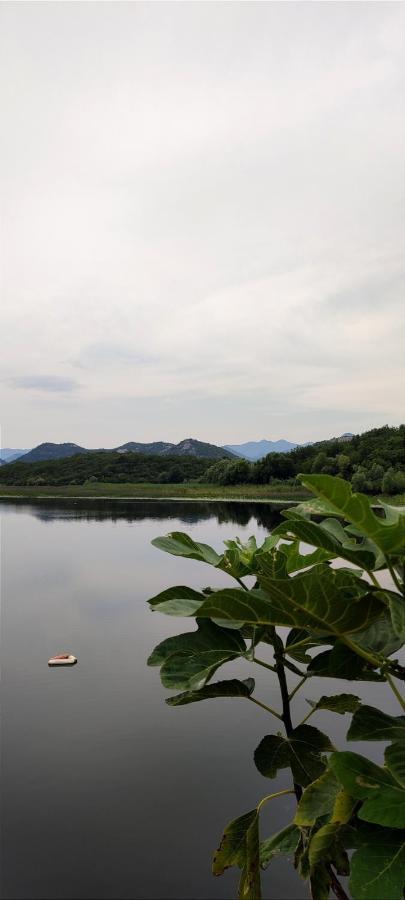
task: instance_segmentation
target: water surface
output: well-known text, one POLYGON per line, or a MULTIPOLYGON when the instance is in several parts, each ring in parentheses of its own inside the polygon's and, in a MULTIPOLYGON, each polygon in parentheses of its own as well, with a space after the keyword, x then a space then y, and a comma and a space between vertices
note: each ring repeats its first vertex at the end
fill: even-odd
MULTIPOLYGON (((280 776, 275 788, 255 770, 251 754, 265 733, 278 730, 265 712, 243 700, 214 701, 173 709, 166 706, 158 669, 147 668, 146 659, 152 648, 167 635, 193 628, 195 623, 150 612, 146 600, 168 585, 187 583, 196 587, 229 584, 225 575, 193 561, 169 557, 150 546, 153 536, 180 529, 219 549, 224 538, 254 534, 262 539, 277 522, 279 513, 262 504, 161 501, 46 501, 1 502, 2 536, 2 897, 12 900, 23 898, 137 898, 141 900, 212 900, 235 896, 235 870, 215 880, 209 866, 224 823, 248 810, 268 791, 289 786, 288 774, 280 776), (79 657, 74 668, 48 669, 48 657, 66 649, 79 657)), ((327 688, 316 679, 297 700, 295 715, 297 722, 308 711, 304 697, 351 690, 397 714, 383 686, 331 681, 327 688)), ((264 877, 265 897, 295 899, 307 897, 306 890, 287 862, 275 861, 264 877)), ((224 676, 257 677, 257 695, 272 706, 280 705, 272 675, 245 661, 223 668, 224 676)), ((288 795, 264 810, 263 836, 276 831, 293 818, 294 803, 288 795)), ((319 712, 313 722, 341 738, 350 720, 319 712)), ((370 752, 370 745, 353 744, 352 749, 370 752)))

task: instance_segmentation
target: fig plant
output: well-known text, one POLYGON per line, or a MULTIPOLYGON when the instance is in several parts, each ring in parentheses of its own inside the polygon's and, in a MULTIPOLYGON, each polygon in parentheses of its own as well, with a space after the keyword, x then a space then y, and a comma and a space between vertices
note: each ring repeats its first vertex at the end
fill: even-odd
POLYGON ((274 731, 264 736, 253 756, 257 769, 265 778, 274 779, 280 769, 291 769, 291 789, 270 792, 251 809, 227 824, 213 862, 213 873, 220 876, 230 865, 240 869, 239 900, 258 900, 261 896, 261 871, 279 854, 290 855, 301 877, 309 882, 313 900, 328 900, 331 890, 339 900, 349 897, 339 877, 350 875, 348 891, 354 900, 402 900, 405 880, 405 704, 400 688, 405 672, 397 657, 405 638, 404 562, 405 558, 405 510, 380 503, 377 510, 365 495, 352 492, 351 486, 341 478, 324 475, 301 475, 300 480, 316 497, 283 513, 283 520, 258 548, 254 536, 244 544, 238 539, 226 541, 223 554, 179 531, 153 540, 155 546, 169 553, 205 563, 228 574, 235 584, 225 589, 170 587, 149 601, 151 609, 168 615, 196 617, 197 629, 166 639, 153 650, 148 663, 160 667, 162 685, 177 692, 165 701, 174 707, 209 699, 238 698, 263 706, 276 722, 274 731), (348 680, 384 682, 398 704, 397 717, 363 703, 357 694, 341 693, 311 697, 304 721, 295 725, 292 707, 295 694, 314 676, 348 680), (353 715, 346 740, 383 741, 380 766, 363 755, 336 749, 328 736, 307 721, 318 709, 353 715), (212 681, 219 667, 240 657, 267 668, 280 687, 280 710, 273 709, 256 696, 254 678, 212 681), (287 793, 295 793, 297 804, 293 821, 276 834, 262 837, 258 826, 263 805, 287 793), (260 644, 272 652, 271 661, 260 659, 260 644))

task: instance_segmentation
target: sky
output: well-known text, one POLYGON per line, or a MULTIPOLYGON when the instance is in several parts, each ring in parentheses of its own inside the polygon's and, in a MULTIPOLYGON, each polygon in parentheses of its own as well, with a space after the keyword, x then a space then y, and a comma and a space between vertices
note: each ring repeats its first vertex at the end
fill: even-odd
POLYGON ((45 3, 0 3, 1 202, 2 214, 0 401, 2 446, 31 447, 43 441, 72 441, 90 447, 112 447, 127 441, 180 440, 188 436, 218 444, 265 438, 304 442, 404 421, 405 256, 404 252, 405 122, 405 5, 401 3, 345 2, 45 3))

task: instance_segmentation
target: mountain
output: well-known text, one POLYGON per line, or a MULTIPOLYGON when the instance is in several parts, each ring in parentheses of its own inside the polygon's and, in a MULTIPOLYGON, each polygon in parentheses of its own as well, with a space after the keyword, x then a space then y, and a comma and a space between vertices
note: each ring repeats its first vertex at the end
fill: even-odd
POLYGON ((0 462, 10 462, 16 460, 31 451, 28 449, 22 449, 4 448, 0 450, 0 462))
POLYGON ((270 453, 286 453, 300 446, 296 443, 281 439, 276 441, 271 441, 264 439, 263 440, 254 442, 248 442, 236 445, 225 445, 224 449, 228 450, 237 455, 252 461, 260 459, 270 453))
POLYGON ((104 449, 90 450, 73 443, 43 443, 26 453, 21 461, 27 463, 61 459, 84 454, 117 452, 121 454, 132 453, 140 453, 145 455, 162 456, 191 456, 216 460, 224 458, 235 459, 235 454, 228 450, 211 444, 188 438, 176 444, 161 441, 149 443, 128 442, 110 451, 104 449))
POLYGON ((134 442, 131 441, 116 448, 116 451, 120 453, 133 452, 147 454, 160 455, 165 452, 169 451, 175 446, 171 443, 161 441, 148 443, 134 442))
POLYGON ((26 463, 65 458, 81 454, 91 452, 86 449, 74 443, 63 443, 59 444, 47 442, 41 444, 34 448, 24 455, 23 462, 26 463))
POLYGON ((199 441, 195 439, 189 438, 183 440, 176 445, 172 445, 169 449, 162 451, 162 455, 196 456, 200 458, 220 459, 225 458, 233 459, 235 455, 231 450, 208 443, 199 441))

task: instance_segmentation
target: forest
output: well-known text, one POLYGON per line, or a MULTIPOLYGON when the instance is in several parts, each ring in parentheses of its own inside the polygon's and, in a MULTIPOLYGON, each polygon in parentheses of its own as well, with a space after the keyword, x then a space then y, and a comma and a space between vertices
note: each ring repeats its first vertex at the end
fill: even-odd
POLYGON ((82 485, 89 482, 176 484, 187 482, 199 482, 203 484, 232 485, 294 483, 299 472, 338 475, 350 481, 354 490, 369 494, 399 494, 405 492, 405 424, 398 427, 383 426, 353 437, 346 442, 336 439, 299 447, 288 453, 272 453, 254 463, 241 458, 219 460, 212 463, 211 459, 192 456, 160 456, 128 452, 123 454, 115 451, 92 452, 62 459, 30 463, 19 461, 0 467, 0 485, 35 486, 82 485))

